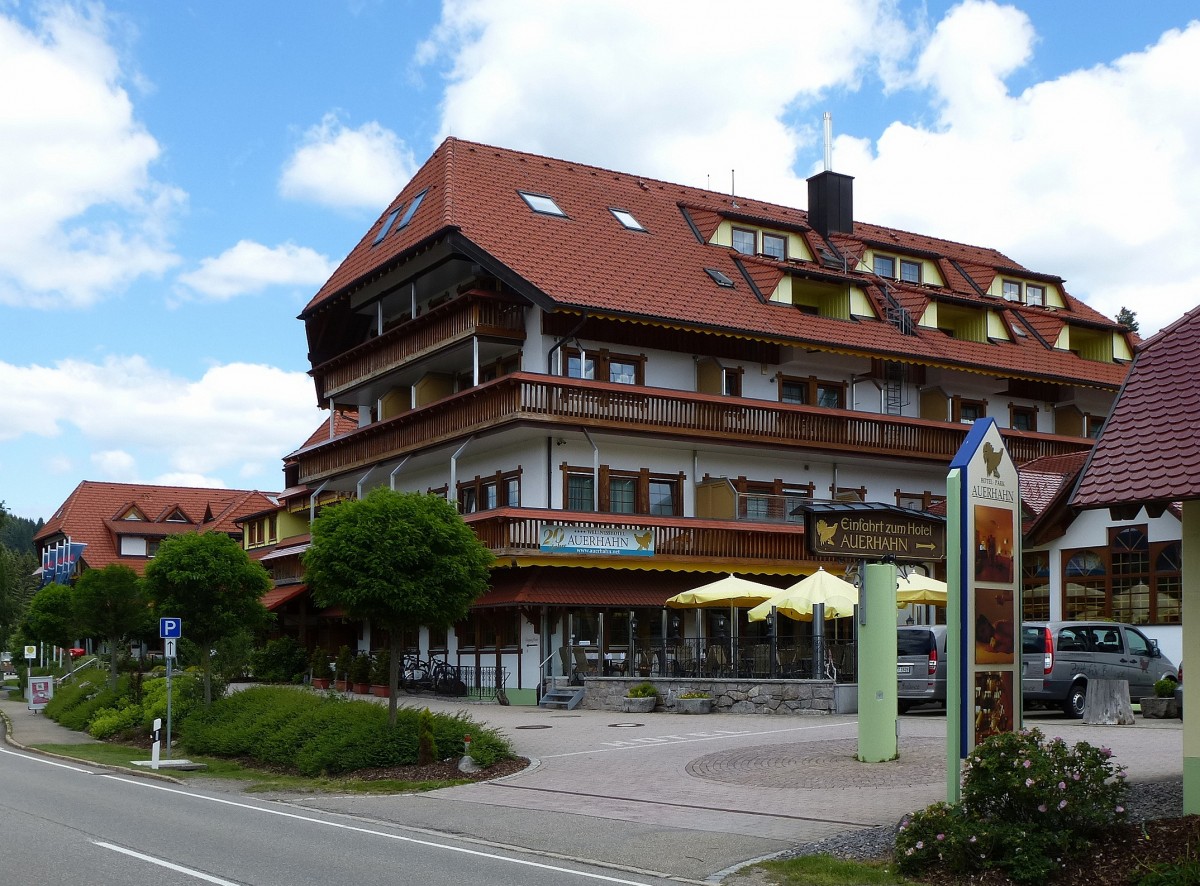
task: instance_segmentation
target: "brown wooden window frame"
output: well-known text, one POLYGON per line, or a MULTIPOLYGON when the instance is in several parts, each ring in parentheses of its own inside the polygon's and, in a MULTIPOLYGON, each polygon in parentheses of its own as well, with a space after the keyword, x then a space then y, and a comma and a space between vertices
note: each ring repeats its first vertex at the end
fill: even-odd
POLYGON ((784 235, 768 232, 762 232, 762 254, 777 261, 788 261, 788 238, 784 235), (778 244, 781 248, 778 250, 778 254, 768 249, 768 240, 778 244))
POLYGON ((1038 407, 1033 407, 1009 403, 1009 429, 1037 432, 1037 415, 1039 411, 1038 407), (1024 416, 1028 422, 1028 427, 1023 428, 1018 425, 1018 416, 1024 416))
POLYGON ((1132 524, 1108 528, 1108 545, 1094 545, 1062 550, 1060 567, 1061 581, 1060 600, 1063 618, 1109 618, 1142 625, 1181 624, 1182 575, 1180 565, 1181 542, 1177 540, 1154 542, 1149 541, 1148 524, 1132 524), (1068 606, 1068 582, 1098 589, 1102 602, 1102 612, 1078 612, 1068 606), (1145 620, 1138 619, 1136 601, 1130 599, 1128 611, 1114 605, 1114 594, 1123 594, 1123 586, 1131 582, 1147 586, 1145 620), (1067 570, 1075 556, 1092 553, 1103 573, 1068 576, 1067 570), (1131 533, 1138 533, 1144 541, 1144 547, 1130 545, 1131 533), (1175 595, 1176 603, 1164 607, 1161 596, 1169 593, 1175 595), (1160 613, 1160 609, 1169 609, 1173 614, 1165 618, 1160 613))
POLYGON ((491 510, 503 507, 520 507, 520 488, 522 468, 518 467, 513 470, 496 472, 485 476, 477 475, 471 480, 457 482, 456 500, 459 513, 465 514, 491 510), (516 480, 516 501, 509 500, 513 490, 512 482, 516 480))
POLYGON ((731 234, 731 247, 740 254, 756 256, 758 247, 758 232, 754 229, 737 226, 733 226, 731 234), (750 250, 748 252, 744 249, 737 247, 738 235, 749 235, 752 242, 750 250))
POLYGON ((587 380, 602 381, 617 384, 630 384, 640 386, 645 385, 645 372, 646 354, 637 355, 613 352, 606 349, 588 350, 582 351, 577 348, 563 348, 565 376, 575 378, 587 378, 583 375, 571 375, 569 366, 572 359, 581 360, 585 354, 586 359, 592 361, 593 378, 587 380), (614 363, 631 363, 634 368, 634 382, 615 381, 611 376, 611 368, 614 363))
POLYGON ((801 405, 816 406, 823 408, 832 408, 845 409, 848 395, 848 382, 819 378, 815 376, 802 377, 779 374, 777 383, 779 402, 801 405), (800 402, 784 399, 784 390, 786 385, 795 385, 800 387, 803 392, 804 399, 800 402), (838 406, 831 406, 821 403, 821 397, 822 391, 836 391, 838 402, 838 406))
MULTIPOLYGON (((644 516, 683 516, 684 473, 672 474, 652 472, 647 468, 632 470, 613 469, 606 465, 600 465, 598 478, 599 492, 599 509, 594 513, 611 513, 644 516), (651 483, 666 483, 672 486, 672 514, 651 514, 651 483), (612 510, 614 480, 623 481, 632 480, 632 511, 616 511, 612 510)), ((593 477, 592 468, 570 465, 564 462, 559 466, 562 473, 562 501, 565 510, 577 510, 570 507, 570 477, 593 477)))
POLYGON ((971 423, 987 416, 987 399, 981 399, 965 398, 955 394, 951 399, 951 421, 957 423, 971 423), (963 406, 976 408, 979 412, 974 419, 963 419, 963 406))

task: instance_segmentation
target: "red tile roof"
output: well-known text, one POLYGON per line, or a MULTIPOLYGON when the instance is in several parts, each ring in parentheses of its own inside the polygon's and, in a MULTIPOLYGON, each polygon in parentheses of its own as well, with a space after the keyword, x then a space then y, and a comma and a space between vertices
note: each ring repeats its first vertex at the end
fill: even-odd
MULTIPOLYGON (((306 307, 301 317, 309 318, 431 243, 450 235, 467 239, 487 259, 517 275, 528 295, 550 308, 647 319, 662 324, 775 341, 1037 379, 1117 389, 1128 367, 1083 359, 1072 353, 1048 348, 1031 335, 1006 343, 962 341, 926 327, 907 337, 883 319, 841 320, 807 315, 790 306, 756 299, 737 261, 763 286, 765 264, 800 275, 817 274, 867 288, 879 318, 885 318, 883 291, 873 275, 827 267, 820 262, 765 262, 699 241, 687 219, 706 237, 722 219, 755 219, 766 225, 798 231, 811 245, 821 243, 803 210, 451 138, 444 141, 306 307), (382 223, 423 191, 424 199, 408 225, 376 242, 382 223), (551 195, 566 214, 565 218, 532 212, 517 191, 551 195), (628 231, 611 215, 610 208, 628 210, 647 231, 628 231), (716 268, 735 281, 734 289, 718 287, 703 269, 716 268)), ((867 240, 939 262, 947 287, 919 286, 892 281, 887 285, 916 321, 929 298, 940 297, 1043 317, 1049 312, 983 296, 952 267, 954 262, 982 289, 1001 271, 1062 283, 1057 277, 1031 272, 998 251, 858 222, 853 235, 836 234, 831 241, 850 257, 862 255, 867 240)), ((1066 318, 1119 331, 1118 325, 1064 293, 1069 308, 1053 314, 1055 324, 1066 318)))
POLYGON ((1141 345, 1128 378, 1094 448, 1071 504, 1085 508, 1128 504, 1200 499, 1200 387, 1197 383, 1196 359, 1200 358, 1200 307, 1196 307, 1141 345))
POLYGON ((64 536, 87 545, 81 559, 88 568, 101 568, 113 562, 122 562, 141 574, 147 561, 142 557, 124 557, 119 554, 119 535, 133 535, 153 539, 184 532, 215 531, 241 535, 237 520, 248 514, 270 510, 275 506, 274 494, 248 490, 216 489, 82 481, 34 538, 35 542, 52 541, 64 536), (119 519, 134 507, 147 519, 135 521, 119 519), (187 517, 189 522, 166 521, 177 511, 187 517))

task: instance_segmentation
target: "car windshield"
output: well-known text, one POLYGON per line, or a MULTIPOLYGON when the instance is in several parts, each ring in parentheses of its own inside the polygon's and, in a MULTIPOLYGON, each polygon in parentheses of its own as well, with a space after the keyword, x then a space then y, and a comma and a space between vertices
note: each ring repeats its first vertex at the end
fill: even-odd
POLYGON ((914 655, 928 655, 933 649, 933 633, 929 631, 899 631, 897 639, 897 656, 914 655))
POLYGON ((1023 653, 1044 653, 1044 643, 1045 631, 1042 627, 1027 626, 1023 626, 1022 631, 1022 649, 1023 653))

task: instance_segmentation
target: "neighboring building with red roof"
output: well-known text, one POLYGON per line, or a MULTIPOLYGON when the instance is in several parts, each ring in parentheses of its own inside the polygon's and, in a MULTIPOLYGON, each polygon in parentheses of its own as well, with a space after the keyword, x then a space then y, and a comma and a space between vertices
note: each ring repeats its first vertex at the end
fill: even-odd
MULTIPOLYGON (((792 578, 847 565, 812 553, 803 516, 806 505, 845 500, 925 511, 943 502, 947 468, 974 419, 994 416, 1016 461, 1087 453, 1125 377, 1137 338, 1070 295, 1061 277, 1025 267, 999 251, 854 221, 850 178, 828 171, 809 179, 809 211, 451 138, 437 149, 302 311, 317 399, 323 407, 358 411, 352 431, 312 440, 287 458, 287 499, 314 504, 379 484, 447 495, 498 558, 491 592, 449 637, 422 635, 422 649, 465 662, 502 660, 521 688, 538 685, 541 663, 572 639, 618 654, 633 642, 664 644, 678 636, 660 603, 682 583, 697 587, 724 573, 792 578), (594 536, 596 545, 565 544, 571 534, 594 536)), ((745 624, 740 636, 761 639, 761 626, 745 624)))
MULTIPOLYGON (((1194 650, 1185 657, 1192 661, 1200 644, 1200 542, 1200 395, 1196 367, 1200 351, 1200 307, 1194 308, 1142 344, 1105 429, 1085 467, 1070 504, 1083 509, 1108 509, 1113 519, 1135 519, 1143 512, 1149 520, 1165 511, 1172 502, 1182 502, 1182 561, 1179 591, 1182 609, 1193 614, 1192 623, 1182 622, 1181 648, 1194 650)), ((1200 706, 1200 681, 1184 680, 1185 708, 1188 712, 1183 741, 1184 795, 1183 812, 1191 814, 1200 813, 1200 731, 1194 727, 1200 706)))
POLYGON ((68 540, 86 545, 75 568, 75 573, 85 568, 102 568, 112 563, 121 563, 141 574, 163 538, 181 533, 215 531, 240 539, 243 534, 238 522, 246 515, 275 506, 274 494, 261 491, 182 487, 90 481, 82 481, 33 539, 41 551, 50 549, 68 540))

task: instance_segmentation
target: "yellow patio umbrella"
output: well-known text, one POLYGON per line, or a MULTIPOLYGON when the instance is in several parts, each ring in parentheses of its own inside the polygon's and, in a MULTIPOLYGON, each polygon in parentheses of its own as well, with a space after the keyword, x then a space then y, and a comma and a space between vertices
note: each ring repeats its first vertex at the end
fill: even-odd
POLYGON ((854 607, 858 602, 858 590, 854 585, 819 568, 817 572, 801 580, 751 609, 748 614, 749 621, 763 621, 769 616, 773 608, 779 613, 795 620, 808 621, 813 619, 814 606, 824 603, 824 618, 837 618, 852 615, 854 607))
POLYGON ((915 572, 906 577, 898 577, 897 604, 901 608, 910 604, 930 604, 945 607, 947 603, 947 583, 915 572))
POLYGON ((731 574, 723 578, 691 590, 682 592, 666 600, 666 606, 674 608, 742 607, 756 605, 779 593, 779 589, 774 587, 738 577, 731 574))

